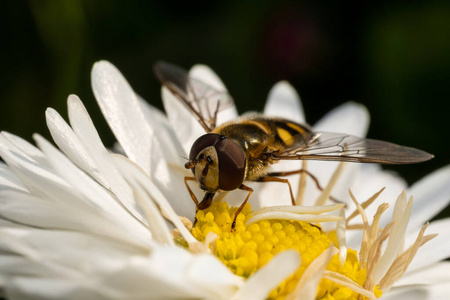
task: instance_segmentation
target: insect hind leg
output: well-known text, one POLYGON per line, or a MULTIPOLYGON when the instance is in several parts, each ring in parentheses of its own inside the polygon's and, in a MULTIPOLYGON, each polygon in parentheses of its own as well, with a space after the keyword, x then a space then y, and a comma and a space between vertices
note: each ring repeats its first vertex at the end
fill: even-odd
MULTIPOLYGON (((265 176, 257 180, 259 182, 279 182, 284 183, 288 185, 292 203, 293 207, 294 206, 297 204, 293 195, 292 188, 288 179, 286 179, 270 176, 265 176)), ((268 175, 272 174, 273 173, 269 173, 268 175)))
MULTIPOLYGON (((293 205, 295 205, 295 198, 294 198, 291 186, 288 180, 287 179, 277 178, 280 177, 287 176, 304 173, 305 174, 309 176, 314 182, 318 190, 323 191, 324 189, 320 184, 318 179, 311 173, 304 169, 301 169, 292 171, 277 172, 273 172, 269 173, 265 176, 257 180, 257 181, 262 182, 279 182, 286 183, 288 184, 292 202, 293 205)), ((330 195, 329 197, 332 201, 337 203, 341 203, 342 202, 335 198, 330 195)))

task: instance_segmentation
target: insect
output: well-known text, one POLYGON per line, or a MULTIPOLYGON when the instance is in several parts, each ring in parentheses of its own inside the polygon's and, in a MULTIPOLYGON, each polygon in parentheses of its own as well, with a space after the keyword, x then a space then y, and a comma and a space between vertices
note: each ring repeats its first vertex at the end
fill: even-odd
POLYGON ((362 138, 340 133, 314 132, 308 125, 300 124, 281 118, 267 117, 256 113, 216 126, 218 112, 233 104, 233 98, 225 91, 219 90, 192 77, 184 70, 174 65, 159 61, 154 68, 156 76, 169 91, 181 101, 195 117, 206 132, 195 141, 191 148, 185 168, 192 170, 193 176, 184 178, 186 187, 198 210, 204 210, 210 206, 216 193, 220 190, 228 191, 238 189, 249 192, 244 201, 235 214, 231 228, 234 229, 237 216, 247 202, 253 189, 243 184, 248 181, 270 182, 270 181, 287 183, 290 191, 292 203, 296 203, 288 180, 280 177, 304 172, 313 177, 313 175, 302 169, 283 172, 268 172, 269 166, 281 160, 316 160, 390 164, 405 164, 422 162, 430 159, 434 156, 421 150, 382 141, 362 138), (201 189, 205 191, 204 198, 199 202, 187 183, 191 181, 197 181, 201 189))

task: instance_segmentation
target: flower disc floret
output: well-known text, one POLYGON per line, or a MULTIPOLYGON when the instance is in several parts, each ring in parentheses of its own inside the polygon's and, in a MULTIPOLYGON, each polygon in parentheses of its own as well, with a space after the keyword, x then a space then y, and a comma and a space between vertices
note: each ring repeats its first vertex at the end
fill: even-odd
MULTIPOLYGON (((322 253, 331 246, 336 244, 336 238, 334 232, 326 233, 318 226, 305 222, 282 220, 263 220, 246 226, 245 222, 251 217, 251 209, 248 203, 237 217, 235 230, 231 230, 231 224, 236 208, 230 208, 226 202, 216 201, 208 209, 197 212, 195 225, 192 230, 192 234, 200 241, 204 242, 208 234, 212 232, 219 236, 211 246, 212 252, 235 274, 247 278, 270 261, 277 254, 288 249, 293 249, 299 252, 302 260, 302 264, 295 273, 288 278, 269 294, 269 299, 282 299, 292 292, 308 266, 322 253)), ((366 272, 361 268, 355 251, 349 249, 345 264, 340 264, 338 254, 332 257, 327 269, 342 274, 361 285, 366 281, 366 272)), ((358 294, 327 279, 322 279, 319 285, 317 298, 336 299, 356 299, 358 294)))

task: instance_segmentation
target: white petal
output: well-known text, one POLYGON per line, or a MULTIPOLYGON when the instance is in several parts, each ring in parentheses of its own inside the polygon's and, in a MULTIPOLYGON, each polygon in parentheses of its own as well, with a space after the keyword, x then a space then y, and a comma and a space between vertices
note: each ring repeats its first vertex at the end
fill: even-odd
POLYGON ((164 113, 155 107, 151 105, 141 98, 139 98, 139 101, 146 120, 151 128, 158 129, 153 131, 155 135, 155 140, 159 145, 163 145, 164 150, 162 153, 166 161, 182 165, 185 161, 183 157, 186 157, 186 154, 179 141, 177 137, 175 132, 171 126, 167 117, 164 113))
MULTIPOLYGON (((280 81, 271 88, 264 110, 264 115, 276 117, 280 117, 300 123, 305 123, 305 118, 303 108, 299 96, 294 88, 286 81, 280 81)), ((252 201, 252 208, 256 209, 261 207, 286 204, 287 205, 291 203, 291 198, 287 184, 273 183, 265 183, 258 186, 254 193, 254 197, 260 200, 258 202, 252 201)), ((301 169, 302 164, 301 161, 281 161, 271 166, 269 172, 276 172, 296 170, 301 169)), ((297 195, 300 175, 292 175, 287 178, 291 185, 294 197, 297 195)))
MULTIPOLYGON (((12 149, 10 150, 0 147, 0 154, 14 172, 20 179, 27 189, 26 193, 30 192, 35 195, 51 201, 58 202, 62 201, 63 199, 68 202, 78 203, 78 197, 63 180, 47 167, 40 165, 12 149)), ((0 144, 4 138, 0 135, 0 144)))
MULTIPOLYGON (((349 200, 348 189, 353 186, 360 168, 361 168, 361 164, 348 163, 340 176, 339 177, 335 186, 331 192, 331 196, 343 202, 350 202, 349 200)), ((325 188, 331 179, 334 172, 339 167, 339 162, 309 161, 307 169, 312 175, 316 177, 321 187, 325 188)), ((316 200, 321 195, 322 191, 318 189, 314 181, 307 175, 306 186, 304 197, 304 205, 314 205, 316 200)))
POLYGON ((381 299, 386 300, 437 300, 434 298, 429 298, 428 296, 427 287, 423 286, 406 286, 408 287, 404 287, 394 288, 385 294, 383 294, 381 299))
POLYGON ((17 190, 25 192, 26 190, 25 186, 23 184, 20 180, 9 167, 5 164, 1 162, 0 163, 0 189, 10 189, 17 190))
MULTIPOLYGON (((356 174, 357 176, 351 187, 353 193, 359 202, 363 202, 385 187, 383 191, 375 201, 367 208, 365 210, 367 216, 373 216, 381 203, 385 203, 389 204, 389 208, 383 215, 380 222, 380 226, 383 227, 387 225, 392 219, 392 214, 395 203, 398 196, 407 186, 406 181, 395 173, 391 171, 382 169, 380 165, 372 164, 361 164, 360 168, 360 172, 356 174)), ((346 232, 347 236, 347 241, 350 248, 359 249, 361 245, 362 233, 361 231, 352 230, 346 232)), ((347 206, 346 207, 346 213, 349 214, 355 210, 355 204, 347 202, 347 197, 339 196, 336 197, 343 197, 347 206)), ((358 216, 349 224, 361 223, 362 221, 360 216, 358 216)))
POLYGON ((370 117, 367 109, 364 105, 352 102, 347 102, 334 109, 325 115, 319 122, 314 125, 314 130, 319 131, 333 132, 344 133, 362 137, 365 137, 367 133, 370 117))
MULTIPOLYGON (((405 241, 405 234, 408 222, 410 218, 412 207, 412 200, 411 198, 406 206, 402 208, 403 204, 396 205, 396 208, 400 208, 401 212, 394 211, 394 215, 399 216, 393 221, 395 221, 393 225, 386 249, 382 255, 378 262, 375 266, 373 270, 373 279, 375 283, 378 283, 386 273, 394 260, 403 246, 405 241)), ((401 202, 406 201, 406 192, 400 195, 397 202, 401 202)))
MULTIPOLYGON (((23 258, 29 259, 33 261, 41 261, 42 257, 41 253, 35 249, 26 244, 20 235, 17 237, 7 231, 23 232, 25 230, 14 227, 13 229, 9 228, 0 228, 0 248, 4 254, 8 253, 13 254, 16 258, 12 257, 8 260, 1 260, 2 270, 5 270, 5 273, 8 272, 23 274, 37 272, 32 264, 29 270, 26 265, 27 264, 23 264, 23 258), (17 262, 19 265, 18 267, 17 262)), ((24 232, 28 233, 28 229, 24 232)))
POLYGON ((429 286, 426 288, 427 292, 427 299, 438 300, 448 300, 449 298, 450 282, 446 282, 441 284, 436 284, 429 286))
MULTIPOLYGON (((14 236, 32 249, 39 252, 40 258, 36 261, 53 266, 58 265, 59 271, 66 271, 66 275, 72 275, 77 273, 84 274, 85 277, 102 274, 105 275, 122 267, 123 263, 133 255, 146 255, 151 249, 148 247, 137 247, 119 240, 114 240, 97 235, 93 235, 75 231, 55 230, 46 230, 28 229, 21 232, 16 230, 8 230, 7 235, 14 236)), ((15 265, 11 264, 7 267, 11 268, 10 273, 14 273, 13 266, 15 265)), ((21 273, 16 272, 16 275, 21 273)))
POLYGON ((225 108, 219 111, 217 115, 217 120, 216 125, 219 125, 224 123, 235 119, 238 117, 238 113, 236 108, 235 105, 232 105, 232 106, 225 108))
POLYGON ((128 157, 140 165, 146 172, 150 173, 151 166, 150 159, 153 149, 156 145, 151 143, 153 131, 148 125, 141 110, 139 102, 134 92, 126 80, 117 68, 107 61, 101 61, 94 64, 92 71, 91 78, 91 82, 94 94, 103 113, 111 129, 125 151, 128 157))
MULTIPOLYGON (((383 170, 380 165, 372 164, 362 164, 351 188, 353 192, 361 202, 365 201, 368 199, 384 187, 386 188, 380 195, 374 203, 365 210, 368 216, 373 216, 375 213, 380 203, 388 203, 391 209, 384 213, 380 226, 384 226, 391 221, 393 208, 398 195, 407 187, 406 181, 395 173, 388 170, 383 170)), ((347 211, 354 211, 354 205, 348 205, 347 211)), ((359 218, 357 221, 360 222, 359 218)))
POLYGON ((27 141, 17 136, 4 131, 0 133, 22 152, 33 160, 43 165, 47 164, 46 160, 42 152, 34 146, 27 141))
POLYGON ((123 201, 125 206, 134 211, 142 222, 144 218, 138 214, 136 209, 133 209, 134 204, 132 198, 132 193, 128 186, 114 168, 113 164, 108 161, 109 155, 99 139, 98 134, 84 108, 77 98, 71 97, 72 114, 80 114, 79 118, 73 116, 74 121, 79 128, 77 130, 89 146, 89 151, 87 145, 74 132, 56 111, 52 109, 47 109, 46 114, 48 127, 55 142, 66 155, 79 167, 95 179, 106 188, 114 193, 118 198, 118 200, 123 201), (82 132, 86 129, 86 135, 82 132))
POLYGON ((398 281, 394 285, 394 287, 411 285, 430 284, 450 283, 450 262, 446 261, 443 261, 436 264, 428 265, 423 268, 412 271, 407 273, 398 281))
POLYGON ((122 226, 119 222, 114 223, 114 221, 103 216, 94 211, 87 210, 62 203, 56 203, 37 198, 30 195, 12 191, 0 191, 0 205, 2 211, 8 219, 15 222, 33 227, 46 228, 55 230, 59 229, 75 231, 80 231, 104 236, 142 247, 144 244, 147 248, 152 241, 149 235, 142 231, 140 236, 137 232, 131 232, 122 226))
MULTIPOLYGON (((447 206, 450 199, 450 186, 448 182, 450 167, 446 166, 425 177, 408 189, 408 194, 414 196, 414 203, 411 218, 408 227, 408 231, 412 230, 416 233, 415 238, 420 228, 425 222, 429 220, 437 213, 447 206)), ((384 213, 380 221, 380 226, 384 227, 392 220, 392 213, 396 197, 401 191, 407 187, 406 181, 391 171, 382 171, 380 166, 376 165, 363 164, 361 170, 363 171, 358 174, 358 179, 351 189, 360 201, 364 201, 382 187, 387 187, 377 200, 370 206, 366 210, 366 214, 369 216, 374 214, 379 204, 384 202, 389 204, 390 208, 384 213)), ((355 249, 359 249, 361 235, 355 231, 347 232, 349 239, 349 244, 355 249)), ((353 212, 353 206, 348 205, 348 209, 353 212)), ((354 222, 361 222, 357 218, 354 222)))
POLYGON ((184 176, 191 176, 192 173, 184 168, 184 164, 187 156, 167 118, 162 112, 141 100, 141 105, 146 116, 151 117, 151 121, 147 118, 147 120, 152 127, 159 128, 155 132, 155 139, 153 142, 164 146, 163 154, 157 155, 157 151, 153 152, 151 160, 153 168, 153 172, 149 175, 153 181, 174 208, 178 215, 184 216, 192 220, 194 219, 195 207, 184 185, 184 176))
POLYGON ((162 86, 162 96, 164 107, 168 117, 169 121, 177 136, 183 148, 185 153, 189 153, 192 146, 196 139, 201 135, 205 134, 205 130, 203 128, 188 109, 166 88, 162 86))
POLYGON ((65 179, 67 183, 71 185, 76 194, 80 196, 80 201, 85 201, 93 205, 92 209, 108 218, 113 222, 119 224, 134 234, 139 237, 148 237, 148 231, 143 228, 142 224, 130 216, 116 200, 112 197, 110 193, 101 186, 85 173, 79 169, 66 157, 51 144, 39 135, 34 135, 36 142, 48 158, 50 164, 61 178, 65 179))
MULTIPOLYGON (((14 254, 8 256, 4 259, 0 260, 0 267, 2 271, 2 275, 3 279, 8 277, 22 276, 38 277, 39 276, 52 276, 56 275, 50 270, 43 270, 42 266, 39 261, 41 258, 34 260, 27 258, 26 256, 19 252, 12 252, 11 249, 3 248, 14 254), (51 274, 45 274, 49 272, 51 274)), ((6 238, 2 235, 2 241, 6 238)), ((4 286, 2 283, 2 287, 4 286)))
POLYGON ((95 300, 107 299, 105 296, 101 297, 99 292, 100 286, 95 288, 88 283, 87 280, 83 282, 76 280, 72 280, 65 278, 52 278, 30 277, 14 277, 5 284, 6 288, 6 292, 8 299, 19 299, 23 300, 30 299, 30 300, 37 299, 56 299, 54 300, 63 299, 74 300, 78 299, 95 300))
POLYGON ((338 241, 339 253, 339 259, 342 267, 344 265, 347 255, 347 245, 345 231, 345 213, 343 208, 341 208, 339 212, 339 216, 343 218, 342 219, 336 223, 336 237, 338 241))
MULTIPOLYGON (((363 105, 352 102, 347 102, 331 111, 326 115, 317 123, 313 126, 314 131, 335 132, 344 133, 363 137, 366 135, 369 123, 369 115, 367 110, 363 105)), ((358 172, 362 164, 347 164, 346 168, 341 176, 337 185, 337 189, 333 191, 331 195, 342 201, 346 201, 351 202, 348 196, 348 189, 352 186, 358 172)), ((308 169, 318 180, 323 187, 327 184, 338 164, 337 162, 311 161, 308 164, 308 169)), ((307 180, 307 187, 305 193, 305 205, 313 205, 313 203, 320 193, 315 186, 314 182, 309 177, 307 180)))
MULTIPOLYGON (((288 205, 292 205, 291 197, 289 192, 289 188, 287 184, 279 182, 248 182, 247 185, 254 189, 249 201, 253 210, 269 206, 288 205)), ((301 168, 301 162, 297 161, 289 162, 283 161, 270 168, 270 172, 289 171, 301 168)), ((294 198, 297 194, 298 190, 299 175, 295 175, 286 177, 290 182, 293 192, 294 198)), ((238 195, 234 196, 242 203, 246 196, 242 192, 242 196, 238 195)))
POLYGON ((92 244, 83 244, 90 241, 74 241, 83 245, 94 252, 94 257, 86 256, 77 258, 78 253, 83 254, 83 247, 75 249, 75 254, 70 250, 70 240, 68 245, 64 245, 56 251, 62 253, 65 247, 69 253, 65 257, 72 257, 73 261, 65 262, 69 265, 74 265, 72 276, 57 274, 53 277, 41 275, 38 281, 23 282, 21 277, 14 277, 13 281, 22 281, 20 285, 8 279, 8 292, 21 297, 27 292, 35 297, 40 296, 51 299, 55 298, 58 294, 66 299, 176 299, 186 298, 193 299, 229 299, 242 282, 239 277, 235 276, 214 257, 207 255, 201 255, 193 256, 182 248, 174 247, 155 247, 150 256, 140 255, 132 255, 133 250, 124 249, 119 245, 110 244, 100 245, 100 249, 95 249, 95 238, 92 244), (205 284, 202 280, 211 279, 215 277, 223 282, 212 285, 205 284), (103 251, 107 252, 108 259, 104 260, 101 256, 103 251), (53 283, 56 287, 55 291, 51 288, 53 283), (128 260, 122 257, 128 255, 128 260), (59 282, 64 280, 66 284, 59 282), (99 262, 90 260, 100 260, 99 262))
POLYGON ((206 291, 212 299, 222 299, 226 300, 230 299, 233 294, 235 294, 239 287, 244 283, 242 278, 231 273, 227 267, 215 257, 211 255, 196 255, 195 260, 189 268, 186 280, 191 284, 198 287, 197 289, 206 291))
POLYGON ((149 258, 140 256, 132 257, 124 268, 112 274, 104 280, 107 285, 124 293, 126 299, 177 299, 181 298, 194 299, 205 297, 204 291, 197 288, 200 284, 193 285, 190 281, 186 280, 189 270, 195 262, 195 258, 188 252, 183 249, 176 247, 161 247, 154 250, 149 258))
MULTIPOLYGON (((162 89, 162 96, 163 102, 168 118, 178 137, 186 153, 189 153, 192 145, 198 137, 206 133, 190 111, 174 96, 164 87, 162 89)), ((189 75, 221 91, 227 91, 226 88, 217 75, 208 67, 204 65, 195 65, 189 73, 189 75)), ((219 111, 217 118, 217 125, 236 118, 237 116, 237 111, 234 105, 226 109, 219 111)))
POLYGON ((325 269, 333 255, 337 254, 339 252, 337 248, 333 247, 329 247, 328 249, 321 253, 318 257, 314 259, 306 269, 300 280, 297 284, 293 291, 289 296, 290 299, 305 299, 310 300, 315 299, 315 295, 317 294, 318 285, 323 277, 323 273, 325 269))
MULTIPOLYGON (((194 78, 198 79, 203 82, 218 90, 227 92, 227 89, 216 73, 212 69, 205 65, 195 65, 189 70, 189 75, 194 78)), ((233 105, 225 109, 219 111, 217 117, 217 126, 223 123, 237 118, 238 114, 235 105, 233 105)))
POLYGON ((246 300, 253 299, 257 300, 266 298, 270 291, 277 287, 281 281, 285 279, 293 273, 299 267, 300 259, 298 252, 291 250, 286 250, 276 255, 263 267, 254 273, 245 283, 236 295, 236 299, 244 299, 246 300))
POLYGON ((428 175, 413 185, 411 187, 407 192, 414 197, 414 204, 411 221, 410 222, 409 228, 413 229, 420 227, 445 208, 450 203, 450 165, 438 170, 428 175))
MULTIPOLYGON (((160 159, 160 161, 157 165, 158 167, 150 176, 152 183, 162 194, 163 198, 167 199, 178 215, 186 217, 193 220, 195 215, 195 205, 188 192, 184 184, 184 176, 192 176, 190 172, 185 169, 183 165, 177 166, 176 164, 172 164, 167 168, 168 166, 164 160, 160 159)), ((191 184, 191 186, 194 191, 199 190, 198 185, 191 184)), ((149 184, 144 182, 143 184, 148 186, 149 184)), ((146 181, 148 181, 149 177, 146 177, 146 181)))
POLYGON ((219 76, 209 67, 205 65, 199 64, 197 64, 192 67, 189 71, 189 75, 192 77, 197 79, 203 82, 220 91, 227 91, 227 89, 224 84, 221 80, 219 76))
POLYGON ((303 108, 298 94, 294 88, 286 81, 280 81, 272 87, 269 93, 268 99, 265 106, 264 111, 264 115, 284 118, 300 123, 306 123, 303 108))
POLYGON ((100 171, 97 163, 93 159, 86 148, 70 127, 59 114, 58 112, 51 108, 46 109, 46 115, 47 125, 54 141, 59 147, 71 160, 73 162, 88 174, 97 180, 101 184, 107 187, 106 181, 100 171))
MULTIPOLYGON (((421 247, 419 249, 408 269, 408 272, 421 268, 425 266, 428 266, 448 258, 450 255, 450 232, 448 229, 450 226, 450 217, 445 219, 437 220, 430 223, 427 229, 426 234, 431 234, 438 233, 438 236, 433 239, 421 247)), ((406 240, 406 245, 410 245, 417 236, 419 230, 415 230, 408 233, 406 240)))
MULTIPOLYGON (((172 236, 169 229, 166 224, 161 213, 161 205, 156 205, 152 197, 153 190, 157 188, 151 184, 142 168, 138 167, 137 164, 121 155, 113 155, 112 157, 133 190, 135 198, 147 220, 147 227, 152 233, 153 239, 160 244, 165 245, 172 245, 174 244, 172 236), (136 178, 142 177, 133 173, 140 171, 144 178, 144 182, 139 182, 136 178)), ((179 219, 176 215, 174 218, 179 219)))
MULTIPOLYGON (((160 209, 164 214, 178 229, 184 237, 188 243, 196 241, 183 224, 168 201, 169 199, 165 198, 160 190, 153 183, 142 170, 140 170, 138 165, 133 163, 126 158, 120 155, 111 155, 117 166, 121 171, 127 178, 131 185, 136 187, 141 186, 144 191, 156 202, 160 209)), ((191 209, 191 213, 196 211, 193 206, 191 209)), ((192 202, 185 202, 187 203, 193 203, 192 202)))
POLYGON ((114 165, 107 150, 102 143, 98 134, 84 106, 77 96, 71 95, 68 100, 68 113, 71 124, 74 131, 85 147, 89 152, 89 154, 96 163, 102 176, 105 180, 106 188, 113 192, 123 204, 130 212, 134 216, 141 221, 145 221, 133 197, 132 191, 114 165))
MULTIPOLYGON (((108 211, 110 207, 119 207, 107 192, 90 177, 85 173, 79 169, 66 157, 44 138, 37 134, 33 135, 33 136, 39 146, 47 156, 49 161, 48 162, 54 172, 64 180, 66 184, 73 186, 73 193, 80 197, 80 201, 85 201, 89 204, 93 204, 103 208, 108 211)), ((66 199, 64 203, 69 203, 66 199)))
POLYGON ((445 282, 447 283, 429 285, 425 286, 407 286, 396 288, 394 288, 385 295, 383 293, 382 299, 393 300, 448 300, 449 296, 448 294, 450 287, 450 282, 445 282))

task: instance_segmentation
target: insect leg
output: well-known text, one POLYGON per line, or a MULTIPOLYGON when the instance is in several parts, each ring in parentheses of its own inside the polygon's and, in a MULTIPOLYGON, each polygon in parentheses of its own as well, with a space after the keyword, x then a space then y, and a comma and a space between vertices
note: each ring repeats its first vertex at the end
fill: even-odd
MULTIPOLYGON (((324 190, 321 186, 318 179, 311 173, 306 170, 302 169, 298 169, 300 170, 289 171, 281 172, 274 172, 268 173, 266 177, 271 177, 286 176, 293 175, 297 174, 304 173, 311 177, 311 178, 314 182, 318 190, 322 191, 324 190)), ((330 200, 334 201, 335 202, 340 203, 343 201, 340 201, 337 199, 331 196, 329 196, 330 200)), ((291 198, 292 196, 292 191, 290 189, 291 194, 291 198)), ((260 181, 262 180, 257 180, 260 181)))
MULTIPOLYGON (((297 205, 296 204, 295 199, 293 195, 292 189, 289 181, 286 179, 275 177, 270 176, 266 176, 256 180, 259 182, 280 182, 285 183, 288 185, 292 203, 293 206, 297 205)), ((269 175, 273 174, 274 173, 269 173, 269 175)))
POLYGON ((192 191, 187 182, 188 181, 196 181, 196 178, 194 177, 184 177, 184 181, 187 189, 190 195, 196 206, 197 207, 199 203, 195 195, 192 191))
POLYGON ((201 202, 197 205, 197 209, 201 210, 208 209, 206 208, 210 207, 212 201, 215 194, 215 193, 206 192, 204 197, 201 202))
POLYGON ((239 188, 239 189, 243 190, 248 191, 248 194, 246 198, 239 208, 237 210, 235 213, 232 224, 231 229, 231 230, 235 230, 234 229, 236 225, 236 221, 237 217, 242 210, 246 204, 249 198, 253 191, 253 189, 249 187, 242 184, 241 184, 239 188))

